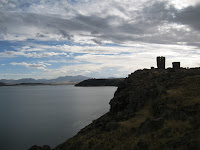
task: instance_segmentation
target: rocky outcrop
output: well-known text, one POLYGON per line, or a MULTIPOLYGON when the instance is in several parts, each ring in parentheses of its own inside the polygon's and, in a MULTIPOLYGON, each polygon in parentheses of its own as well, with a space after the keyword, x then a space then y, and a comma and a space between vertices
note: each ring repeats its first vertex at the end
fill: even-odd
POLYGON ((157 150, 161 149, 166 150, 186 150, 190 149, 195 150, 200 150, 200 68, 194 69, 181 69, 175 70, 171 69, 165 70, 158 70, 154 69, 150 70, 139 70, 133 73, 120 84, 113 98, 110 102, 110 111, 81 130, 77 135, 56 147, 55 150, 122 150, 157 150))

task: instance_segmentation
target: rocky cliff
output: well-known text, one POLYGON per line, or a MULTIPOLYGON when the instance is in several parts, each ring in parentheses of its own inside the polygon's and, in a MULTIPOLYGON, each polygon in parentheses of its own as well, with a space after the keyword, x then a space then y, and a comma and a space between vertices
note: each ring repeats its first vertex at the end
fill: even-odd
MULTIPOLYGON (((190 149, 195 150, 200 150, 200 68, 195 69, 163 70, 151 69, 153 70, 139 70, 133 73, 122 82, 115 93, 114 97, 110 102, 110 111, 83 129, 75 136, 63 143, 57 146, 54 150, 161 150, 171 150, 175 149, 182 150, 186 150, 190 149)), ((49 146, 43 147, 34 146, 29 150, 50 150, 49 146)))

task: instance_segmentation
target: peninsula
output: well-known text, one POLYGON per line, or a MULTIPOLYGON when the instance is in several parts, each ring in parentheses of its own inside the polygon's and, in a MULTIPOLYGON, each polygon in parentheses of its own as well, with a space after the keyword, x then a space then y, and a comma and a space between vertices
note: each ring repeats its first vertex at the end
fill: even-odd
POLYGON ((120 84, 124 79, 125 78, 114 78, 110 79, 88 79, 81 82, 75 85, 76 86, 117 86, 117 88, 120 84))

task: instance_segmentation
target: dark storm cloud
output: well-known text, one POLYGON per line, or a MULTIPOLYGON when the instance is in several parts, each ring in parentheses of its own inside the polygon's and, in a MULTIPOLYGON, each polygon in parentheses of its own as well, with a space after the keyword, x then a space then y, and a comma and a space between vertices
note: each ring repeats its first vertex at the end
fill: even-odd
POLYGON ((96 35, 100 33, 99 32, 95 30, 91 32, 92 35, 96 35))
POLYGON ((69 33, 64 30, 61 29, 60 31, 61 35, 65 38, 67 38, 67 40, 72 41, 73 41, 74 37, 74 36, 69 34, 69 33))
POLYGON ((110 25, 108 24, 111 18, 107 17, 105 18, 99 17, 95 15, 86 16, 82 15, 79 14, 78 16, 74 18, 74 20, 78 20, 77 21, 82 23, 82 24, 90 26, 90 27, 95 29, 95 28, 103 30, 103 29, 107 29, 110 28, 110 25))
POLYGON ((46 35, 45 35, 41 33, 37 33, 36 36, 44 37, 48 35, 49 34, 60 34, 65 38, 69 40, 73 39, 73 35, 70 34, 66 31, 90 31, 90 27, 89 26, 82 23, 77 20, 73 20, 55 17, 56 16, 50 16, 38 14, 28 13, 21 13, 5 12, 1 12, 0 15, 0 32, 9 33, 23 33, 27 33, 30 27, 31 28, 37 28, 38 31, 46 33, 46 35))
POLYGON ((102 43, 100 40, 96 39, 92 39, 93 42, 99 45, 103 44, 102 43))
POLYGON ((66 17, 55 15, 46 15, 38 13, 36 14, 32 13, 20 12, 10 12, 2 11, 0 14, 0 32, 3 34, 10 34, 10 33, 18 35, 22 34, 26 34, 29 32, 29 28, 33 28, 37 32, 29 38, 39 37, 40 38, 46 38, 52 34, 57 35, 61 35, 65 39, 72 40, 79 36, 91 36, 91 40, 97 44, 100 44, 104 41, 110 40, 116 43, 131 42, 135 41, 151 43, 166 44, 175 44, 179 42, 196 43, 194 44, 198 45, 199 34, 200 26, 200 5, 192 6, 179 10, 165 1, 160 2, 156 1, 145 5, 142 9, 135 11, 129 11, 117 3, 112 4, 117 10, 128 18, 124 18, 115 14, 105 14, 110 9, 108 8, 104 11, 105 15, 104 16, 97 14, 91 14, 85 15, 77 13, 72 17, 66 17), (187 25, 190 29, 189 33, 185 28, 179 28, 180 25, 187 25))
POLYGON ((42 34, 38 33, 37 32, 36 37, 45 38, 46 36, 42 34))
MULTIPOLYGON (((177 10, 174 6, 170 5, 166 2, 156 2, 151 5, 143 8, 143 9, 138 16, 136 21, 132 23, 126 22, 125 21, 115 29, 119 31, 118 34, 110 34, 111 39, 117 42, 122 41, 140 41, 148 43, 167 44, 176 44, 180 42, 187 43, 189 45, 196 40, 197 43, 200 36, 200 4, 192 7, 188 7, 182 10, 177 10), (185 27, 180 28, 180 25, 188 25, 189 32, 185 27)), ((200 44, 195 43, 196 46, 200 44)))
POLYGON ((170 5, 165 1, 161 2, 163 1, 159 2, 158 1, 149 6, 145 7, 144 7, 142 11, 143 11, 143 21, 145 21, 145 20, 150 23, 159 24, 161 22, 171 20, 171 18, 173 18, 175 12, 177 11, 174 6, 170 5))
POLYGON ((191 6, 184 9, 176 12, 176 16, 175 21, 176 21, 182 24, 188 25, 192 27, 196 30, 200 30, 200 2, 199 4, 195 6, 191 6))

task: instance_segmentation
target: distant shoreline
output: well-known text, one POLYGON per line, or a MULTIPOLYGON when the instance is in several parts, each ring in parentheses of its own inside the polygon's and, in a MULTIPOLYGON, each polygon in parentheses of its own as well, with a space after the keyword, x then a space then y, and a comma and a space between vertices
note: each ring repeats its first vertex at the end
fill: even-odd
POLYGON ((0 84, 0 86, 35 86, 44 85, 42 86, 51 85, 53 86, 58 85, 73 85, 77 84, 77 82, 74 82, 70 83, 26 83, 12 84, 8 84, 4 83, 0 84))
POLYGON ((114 86, 118 87, 120 84, 124 79, 125 78, 114 78, 112 79, 88 79, 81 82, 75 85, 75 86, 84 87, 89 87, 104 86, 114 86))

